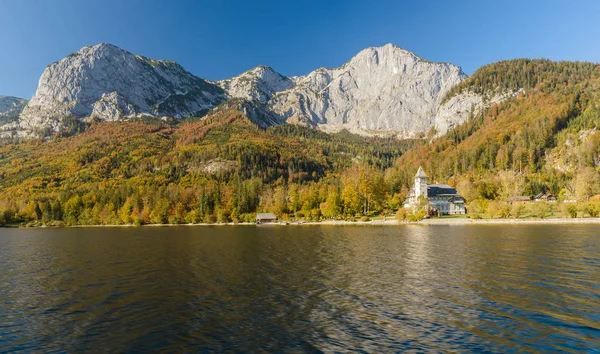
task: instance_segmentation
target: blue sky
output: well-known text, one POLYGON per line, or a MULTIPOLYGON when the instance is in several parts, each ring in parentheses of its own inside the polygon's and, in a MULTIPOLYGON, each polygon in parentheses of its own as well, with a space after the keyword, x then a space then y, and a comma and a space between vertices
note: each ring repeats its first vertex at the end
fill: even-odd
POLYGON ((35 92, 39 77, 47 65, 87 45, 108 42, 135 53, 158 59, 174 59, 195 75, 210 79, 220 79, 236 75, 260 64, 269 65, 284 75, 303 75, 321 66, 338 67, 366 47, 393 43, 429 60, 449 62, 461 66, 468 75, 482 65, 505 59, 524 57, 600 62, 600 1, 590 0, 505 0, 421 1, 377 0, 316 1, 308 0, 253 1, 135 0, 0 0, 0 94, 30 98, 35 92))

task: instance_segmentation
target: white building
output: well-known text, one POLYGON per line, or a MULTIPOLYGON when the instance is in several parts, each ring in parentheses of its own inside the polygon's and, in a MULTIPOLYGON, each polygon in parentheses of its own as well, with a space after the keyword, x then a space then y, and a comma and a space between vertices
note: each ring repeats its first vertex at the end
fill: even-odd
POLYGON ((428 184, 428 177, 420 166, 414 178, 414 183, 408 194, 404 207, 410 209, 416 209, 419 205, 427 207, 427 210, 432 214, 438 213, 442 215, 457 214, 466 214, 465 203, 465 199, 452 187, 446 184, 428 184))

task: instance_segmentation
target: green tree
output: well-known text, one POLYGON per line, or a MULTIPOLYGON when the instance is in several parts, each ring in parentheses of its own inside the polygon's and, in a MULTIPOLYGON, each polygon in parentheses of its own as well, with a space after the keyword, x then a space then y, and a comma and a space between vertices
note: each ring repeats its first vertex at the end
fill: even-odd
POLYGON ((322 214, 325 218, 334 218, 340 216, 342 212, 342 200, 340 195, 336 187, 331 187, 328 192, 326 201, 320 205, 320 207, 322 214))
POLYGON ((83 205, 80 195, 76 195, 67 200, 64 206, 64 216, 65 222, 69 225, 74 225, 78 223, 78 218, 82 211, 83 205))
POLYGON ((125 224, 129 224, 133 223, 132 213, 133 213, 134 206, 134 202, 132 197, 128 197, 125 202, 119 210, 119 211, 118 215, 121 222, 125 224))

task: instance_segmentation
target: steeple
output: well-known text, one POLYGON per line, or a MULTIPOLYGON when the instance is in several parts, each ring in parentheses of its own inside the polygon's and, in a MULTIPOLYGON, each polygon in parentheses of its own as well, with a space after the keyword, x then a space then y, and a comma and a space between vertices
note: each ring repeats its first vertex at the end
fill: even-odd
POLYGON ((414 185, 415 195, 417 198, 421 196, 425 197, 423 198, 428 198, 427 191, 428 177, 420 166, 414 178, 414 185))

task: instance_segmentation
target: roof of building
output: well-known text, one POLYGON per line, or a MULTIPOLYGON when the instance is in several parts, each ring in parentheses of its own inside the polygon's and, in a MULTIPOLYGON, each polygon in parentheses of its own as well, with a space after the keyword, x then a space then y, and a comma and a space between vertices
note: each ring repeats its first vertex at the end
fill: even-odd
POLYGON ((509 198, 510 201, 531 201, 531 197, 529 196, 517 196, 509 198))
POLYGON ((439 196, 446 195, 459 195, 455 188, 452 187, 448 185, 442 184, 433 184, 427 186, 427 193, 429 197, 439 196))
POLYGON ((445 189, 453 189, 455 188, 447 184, 428 184, 428 187, 442 188, 445 189))
POLYGON ((426 178, 427 176, 423 170, 421 166, 420 166, 415 176, 416 177, 424 177, 426 178))
POLYGON ((534 199, 538 199, 542 198, 545 194, 543 192, 538 194, 534 197, 534 199))
POLYGON ((258 213, 256 218, 259 219, 277 219, 277 217, 272 213, 258 213))
POLYGON ((555 199, 555 196, 553 194, 539 193, 534 198, 535 200, 548 199, 555 199))

